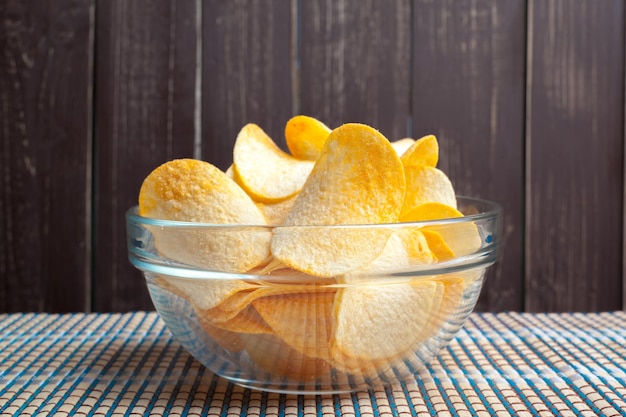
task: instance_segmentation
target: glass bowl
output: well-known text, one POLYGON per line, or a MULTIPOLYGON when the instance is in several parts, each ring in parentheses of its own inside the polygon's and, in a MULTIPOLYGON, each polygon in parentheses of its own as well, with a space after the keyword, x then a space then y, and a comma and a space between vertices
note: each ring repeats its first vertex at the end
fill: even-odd
MULTIPOLYGON (((144 273, 154 306, 170 331, 189 353, 214 373, 241 386, 274 392, 308 394, 349 392, 393 384, 415 374, 456 336, 477 302, 486 270, 497 258, 501 224, 501 209, 496 203, 458 196, 458 208, 465 217, 420 222, 370 225, 294 226, 221 225, 171 221, 140 217, 135 206, 127 212, 128 251, 131 263, 144 273), (315 235, 324 236, 339 246, 336 253, 346 253, 343 246, 366 239, 366 249, 356 251, 357 257, 375 247, 380 256, 356 267, 351 262, 337 275, 320 277, 296 270, 268 256, 271 241, 280 237, 306 236, 305 242, 315 235), (241 260, 265 253, 266 260, 255 266, 243 266, 241 260), (414 256, 426 243, 438 257, 414 256), (408 262, 405 248, 414 248, 408 262), (454 249, 455 257, 444 256, 450 248, 454 249)), ((313 255, 312 264, 325 260, 313 255)))

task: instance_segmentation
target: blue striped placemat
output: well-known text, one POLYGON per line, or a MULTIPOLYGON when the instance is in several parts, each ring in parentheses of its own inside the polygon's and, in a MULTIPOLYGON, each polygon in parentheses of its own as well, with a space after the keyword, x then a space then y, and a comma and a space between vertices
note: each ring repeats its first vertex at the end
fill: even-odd
POLYGON ((231 416, 475 416, 626 416, 626 313, 534 314, 521 313, 473 314, 463 330, 431 364, 406 383, 384 389, 323 396, 302 396, 265 393, 238 387, 212 374, 186 353, 173 338, 155 313, 138 312, 123 314, 0 314, 0 416, 63 415, 92 416, 200 416, 204 415, 231 416))

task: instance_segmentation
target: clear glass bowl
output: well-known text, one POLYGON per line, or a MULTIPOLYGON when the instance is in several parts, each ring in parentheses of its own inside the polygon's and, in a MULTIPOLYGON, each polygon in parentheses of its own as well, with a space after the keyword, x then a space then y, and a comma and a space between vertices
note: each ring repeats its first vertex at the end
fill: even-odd
POLYGON ((376 225, 298 226, 219 225, 171 221, 140 217, 135 206, 127 212, 128 249, 130 262, 144 273, 155 308, 173 335, 185 349, 211 371, 241 386, 282 393, 334 393, 354 391, 392 384, 413 375, 436 355, 458 333, 477 302, 486 270, 497 258, 501 224, 501 209, 496 203, 458 196, 458 207, 465 217, 432 221, 376 225), (294 233, 312 235, 327 232, 331 239, 340 235, 343 243, 368 236, 368 246, 386 248, 387 257, 338 275, 320 278, 287 267, 270 258, 260 265, 244 272, 229 270, 231 265, 242 266, 234 247, 244 256, 265 251, 274 237, 294 233), (416 231, 454 238, 458 256, 408 262, 390 243, 394 236, 414 236, 416 231), (462 240, 469 233, 474 244, 465 245, 462 240))

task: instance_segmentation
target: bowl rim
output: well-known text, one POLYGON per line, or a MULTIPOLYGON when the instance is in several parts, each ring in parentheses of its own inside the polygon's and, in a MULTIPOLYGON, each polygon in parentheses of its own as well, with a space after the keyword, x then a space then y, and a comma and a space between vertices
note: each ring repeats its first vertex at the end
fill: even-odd
MULTIPOLYGON (((266 225, 220 224, 174 221, 142 217, 137 212, 138 206, 131 207, 126 213, 128 240, 128 256, 131 264, 145 273, 173 276, 195 279, 233 279, 256 281, 267 279, 268 275, 260 275, 250 271, 241 273, 218 271, 180 263, 146 252, 143 246, 145 242, 132 238, 132 230, 148 229, 164 231, 188 230, 217 231, 223 233, 258 232, 288 232, 294 229, 314 230, 320 228, 346 229, 351 228, 363 228, 367 229, 382 228, 390 231, 408 228, 420 228, 426 226, 446 226, 455 227, 454 225, 489 223, 493 231, 485 245, 476 252, 431 264, 416 265, 404 271, 369 274, 372 278, 379 275, 387 277, 392 276, 399 278, 436 275, 489 266, 499 258, 502 223, 502 207, 496 202, 471 197, 457 196, 458 201, 466 205, 475 205, 477 209, 483 209, 477 214, 468 214, 463 217, 414 222, 405 222, 374 224, 312 225, 294 226, 266 225), (219 274, 219 278, 212 275, 219 274)), ((279 275, 272 275, 272 282, 282 281, 279 275)), ((291 281, 291 275, 285 275, 284 280, 291 281)))
POLYGON ((475 204, 487 209, 475 214, 467 214, 462 217, 410 222, 377 223, 365 224, 361 223, 349 224, 319 225, 312 224, 298 225, 270 224, 225 224, 171 220, 161 219, 142 216, 138 213, 138 205, 131 206, 126 212, 126 219, 130 222, 166 228, 221 228, 225 229, 256 228, 287 229, 299 228, 312 229, 322 228, 327 229, 364 228, 402 228, 416 226, 422 227, 426 226, 456 224, 481 221, 488 219, 501 217, 502 213, 502 207, 499 203, 489 200, 461 195, 457 195, 455 199, 471 204, 475 204))

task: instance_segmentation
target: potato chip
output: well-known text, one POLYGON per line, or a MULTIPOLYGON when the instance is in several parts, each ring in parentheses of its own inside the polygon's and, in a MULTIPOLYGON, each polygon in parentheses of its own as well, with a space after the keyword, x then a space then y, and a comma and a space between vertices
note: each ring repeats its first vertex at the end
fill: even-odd
POLYGON ((287 123, 285 129, 285 136, 287 145, 292 155, 299 159, 316 161, 320 155, 325 142, 331 131, 325 124, 315 118, 303 115, 298 115, 291 118, 287 123))
POLYGON ((259 287, 242 280, 225 280, 187 279, 161 276, 156 283, 160 286, 186 299, 198 310, 210 310, 219 306, 226 300, 240 293, 248 294, 253 289, 259 287))
POLYGON ((427 135, 417 140, 402 154, 401 159, 402 162, 405 167, 412 166, 426 165, 432 167, 436 167, 439 155, 439 148, 437 140, 434 135, 427 135))
POLYGON ((256 124, 248 124, 241 129, 234 144, 233 157, 234 161, 233 165, 234 177, 238 184, 257 202, 272 203, 284 200, 298 193, 302 187, 313 167, 314 162, 298 159, 281 150, 267 134, 256 124))
POLYGON ((232 293, 229 297, 225 298, 217 305, 213 308, 206 310, 212 315, 214 322, 224 322, 233 318, 243 311, 250 303, 255 298, 263 295, 266 289, 263 287, 258 287, 254 289, 247 288, 244 290, 232 293))
POLYGON ((343 274, 370 262, 378 256, 386 243, 390 230, 383 228, 364 228, 344 226, 330 227, 287 227, 292 226, 317 226, 386 223, 397 222, 405 192, 405 181, 402 164, 390 143, 383 135, 369 126, 358 124, 346 124, 332 131, 312 171, 285 220, 284 226, 274 229, 271 251, 275 258, 292 268, 315 276, 330 277, 343 274))
POLYGON ((232 180, 216 167, 206 162, 192 159, 181 159, 168 162, 160 166, 150 173, 143 183, 139 195, 139 215, 158 219, 231 225, 237 229, 225 228, 199 229, 192 226, 187 227, 171 228, 165 232, 159 227, 149 227, 155 239, 155 247, 164 256, 182 263, 210 270, 239 273, 247 271, 262 262, 269 254, 270 231, 262 227, 240 226, 238 225, 266 225, 266 219, 247 194, 232 180))
POLYGON ((323 287, 316 290, 299 293, 274 295, 257 298, 252 303, 260 315, 271 328, 274 334, 299 352, 309 357, 326 359, 330 357, 328 348, 332 330, 333 319, 332 315, 336 289, 327 287, 323 287))
POLYGON ((196 311, 197 315, 204 321, 219 329, 237 333, 262 334, 273 332, 269 326, 251 305, 246 305, 234 315, 233 312, 225 312, 218 307, 211 310, 196 311))
POLYGON ((456 208, 456 197, 452 184, 446 175, 439 169, 427 165, 405 166, 406 186, 406 195, 399 221, 408 221, 407 214, 416 207, 422 204, 430 202, 439 202, 447 205, 456 208))
POLYGON ((386 366, 410 352, 423 340, 428 332, 432 317, 439 309, 439 302, 444 284, 429 280, 417 279, 407 284, 373 285, 360 285, 348 286, 338 291, 334 311, 335 325, 331 343, 331 364, 339 369, 353 374, 370 373, 382 366, 386 366))
MULTIPOLYGON (((249 288, 239 280, 230 281, 219 283, 214 283, 198 280, 193 280, 164 276, 155 276, 154 280, 154 284, 189 302, 194 309, 199 322, 207 334, 219 345, 225 349, 235 352, 242 350, 243 346, 237 333, 231 332, 228 327, 214 325, 213 315, 209 314, 207 316, 207 311, 215 311, 223 300, 238 292, 249 288), (204 310, 200 307, 206 308, 210 310, 204 310)), ((269 326, 265 325, 265 329, 269 330, 269 326)), ((242 328, 240 324, 237 328, 242 328)))
MULTIPOLYGON (((271 328, 252 305, 253 301, 258 298, 266 296, 289 294, 293 292, 303 291, 301 286, 291 286, 287 285, 267 286, 257 287, 251 291, 249 288, 233 293, 217 305, 209 309, 200 309, 196 308, 196 312, 205 322, 209 323, 213 326, 221 329, 240 333, 263 334, 272 332, 271 328)), ((311 290, 315 289, 311 286, 311 290)))
POLYGON ((462 300, 463 292, 465 287, 464 280, 461 276, 454 276, 452 277, 444 275, 445 276, 436 276, 429 278, 420 278, 418 279, 438 283, 440 290, 434 295, 432 312, 428 323, 424 328, 421 334, 421 340, 425 340, 436 335, 451 317, 457 310, 462 300))
POLYGON ((458 218, 463 217, 463 213, 451 206, 440 202, 430 201, 412 208, 412 209, 403 216, 403 221, 412 222, 447 219, 450 218, 458 218))
POLYGON ((435 262, 437 258, 432 252, 429 247, 428 242, 421 230, 416 227, 412 228, 399 229, 396 233, 402 240, 408 254, 411 265, 429 264, 435 262))
POLYGON ((201 314, 197 314, 199 323, 208 336, 221 347, 232 352, 239 352, 243 350, 244 346, 242 341, 238 333, 225 330, 214 325, 201 314))
POLYGON ((263 370, 275 377, 285 377, 300 382, 311 382, 329 373, 331 369, 330 365, 322 359, 309 357, 303 354, 278 337, 272 334, 242 334, 240 336, 246 351, 251 360, 263 370))
POLYGON ((426 240, 428 244, 429 248, 433 254, 437 259, 437 261, 441 262, 453 259, 456 256, 453 250, 450 248, 441 234, 434 230, 429 230, 423 227, 422 233, 426 240))
POLYGON ((391 144, 394 149, 399 156, 403 155, 415 142, 415 139, 406 137, 408 138, 404 138, 394 141, 392 141, 391 144))
POLYGON ((279 225, 283 224, 297 197, 297 194, 284 200, 276 203, 258 203, 259 208, 265 216, 266 220, 269 225, 279 225))
MULTIPOLYGON (((450 257, 459 257, 474 253, 482 246, 482 241, 478 229, 474 223, 466 221, 461 222, 441 224, 442 225, 427 226, 422 229, 426 234, 429 231, 437 233, 445 243, 452 253, 450 257)), ((437 202, 429 202, 418 206, 409 211, 404 217, 405 221, 422 221, 447 219, 464 217, 462 213, 453 207, 437 202)), ((438 237, 432 233, 427 236, 429 243, 434 243, 438 237)), ((440 250, 444 246, 439 243, 440 250)), ((430 248, 437 254, 437 250, 430 248)))
POLYGON ((234 180, 234 176, 235 176, 234 172, 234 168, 232 164, 231 164, 224 173, 230 178, 234 180))
POLYGON ((263 282, 269 285, 276 284, 289 289, 291 285, 303 286, 322 285, 328 285, 333 283, 331 279, 317 277, 291 268, 274 258, 270 262, 258 271, 258 274, 263 276, 263 282))
POLYGON ((454 275, 452 276, 442 276, 437 278, 438 281, 444 284, 444 291, 442 301, 434 322, 432 326, 435 330, 439 329, 457 310, 462 301, 463 294, 465 287, 465 279, 460 275, 454 275))
MULTIPOLYGON (((376 282, 382 279, 388 282, 393 278, 388 274, 411 271, 415 266, 433 263, 437 260, 436 256, 430 250, 426 239, 417 227, 412 229, 401 229, 393 232, 390 236, 380 255, 369 264, 352 271, 340 277, 340 282, 347 283, 364 282, 364 280, 376 282)), ((393 281, 402 280, 407 280, 407 277, 401 277, 393 281)))

